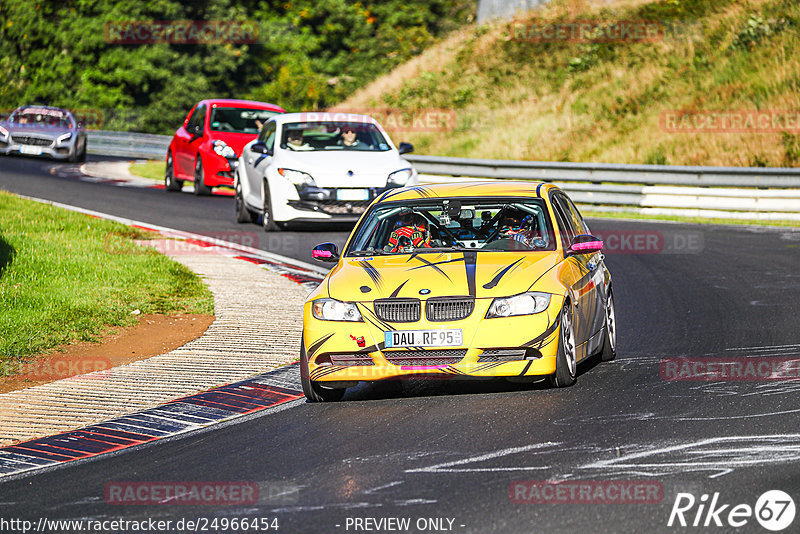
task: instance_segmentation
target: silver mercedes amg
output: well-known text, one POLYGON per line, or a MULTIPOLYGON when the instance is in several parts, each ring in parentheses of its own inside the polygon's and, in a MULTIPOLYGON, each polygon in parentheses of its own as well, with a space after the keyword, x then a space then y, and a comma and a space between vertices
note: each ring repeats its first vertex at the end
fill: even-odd
POLYGON ((75 162, 86 160, 86 133, 83 126, 76 121, 72 113, 64 109, 54 107, 37 105, 26 105, 18 108, 11 113, 7 119, 0 121, 0 155, 19 154, 37 156, 48 156, 54 159, 75 162))

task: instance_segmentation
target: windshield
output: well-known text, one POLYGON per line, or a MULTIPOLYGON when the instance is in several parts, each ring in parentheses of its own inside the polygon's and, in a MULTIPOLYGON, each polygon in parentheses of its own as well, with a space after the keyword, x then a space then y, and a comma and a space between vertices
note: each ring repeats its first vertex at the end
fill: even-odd
POLYGON ((290 150, 303 151, 322 151, 345 150, 372 151, 389 151, 390 147, 385 138, 374 124, 358 122, 322 121, 318 122, 288 123, 284 125, 281 143, 281 148, 290 150))
POLYGON ((214 131, 250 134, 255 135, 259 133, 261 126, 270 118, 280 113, 273 111, 260 109, 215 107, 211 109, 210 123, 210 130, 214 131))
POLYGON ((67 113, 63 110, 37 107, 29 107, 27 108, 22 108, 14 112, 9 119, 11 123, 23 125, 60 127, 69 128, 74 125, 67 113))
POLYGON ((372 255, 418 253, 430 251, 453 250, 506 251, 530 251, 555 250, 555 240, 546 207, 541 199, 515 198, 511 199, 440 199, 424 201, 386 203, 373 207, 359 225, 345 255, 372 255))

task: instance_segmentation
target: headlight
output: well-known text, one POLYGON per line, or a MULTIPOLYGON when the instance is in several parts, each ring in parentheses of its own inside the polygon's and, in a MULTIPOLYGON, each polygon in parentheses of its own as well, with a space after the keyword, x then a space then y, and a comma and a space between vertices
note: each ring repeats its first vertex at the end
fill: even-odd
POLYGON ((313 301, 312 306, 312 312, 314 317, 319 320, 336 321, 341 321, 362 322, 362 317, 354 303, 337 301, 337 300, 324 298, 313 301))
POLYGON ((312 176, 306 173, 299 171, 288 169, 282 168, 278 169, 279 174, 289 180, 292 184, 296 185, 300 185, 315 186, 315 182, 312 176))
POLYGON ((9 135, 9 131, 5 128, 1 126, 0 127, 0 137, 6 137, 9 135))
POLYGON ((387 185, 404 186, 411 179, 413 172, 411 168, 396 171, 392 173, 388 176, 387 185))
POLYGON ((549 305, 551 295, 546 293, 528 292, 514 296, 494 299, 487 313, 486 318, 508 317, 513 316, 536 314, 546 310, 549 305))
POLYGON ((216 140, 213 144, 213 148, 215 153, 225 158, 232 159, 237 157, 233 149, 227 145, 224 141, 220 140, 216 140))
POLYGON ((65 142, 72 138, 72 133, 67 133, 60 136, 56 139, 56 144, 60 144, 65 142))

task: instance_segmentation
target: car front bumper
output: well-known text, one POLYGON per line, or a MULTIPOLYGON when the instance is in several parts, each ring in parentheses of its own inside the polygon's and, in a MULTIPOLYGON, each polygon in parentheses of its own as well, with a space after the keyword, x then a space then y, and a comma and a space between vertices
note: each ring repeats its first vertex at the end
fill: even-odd
POLYGON ((311 301, 305 305, 303 338, 309 362, 309 377, 314 381, 352 385, 353 382, 418 377, 444 379, 536 377, 555 373, 560 325, 558 320, 563 298, 553 296, 549 308, 540 314, 503 318, 485 319, 486 312, 492 299, 477 299, 475 309, 470 317, 464 320, 432 323, 423 318, 417 323, 395 323, 390 326, 397 330, 461 329, 463 333, 462 346, 421 348, 386 348, 383 342, 386 330, 376 327, 370 322, 343 322, 318 320, 311 314, 311 301))
POLYGON ((75 143, 64 144, 56 146, 52 145, 47 146, 27 145, 16 143, 12 140, 8 140, 0 139, 0 154, 7 155, 25 155, 41 157, 47 157, 58 160, 67 160, 74 156, 76 148, 75 143))

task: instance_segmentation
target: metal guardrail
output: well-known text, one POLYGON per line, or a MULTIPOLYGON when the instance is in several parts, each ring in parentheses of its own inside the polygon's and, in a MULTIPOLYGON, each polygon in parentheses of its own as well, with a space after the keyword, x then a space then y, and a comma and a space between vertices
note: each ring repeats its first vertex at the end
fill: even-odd
POLYGON ((420 172, 428 174, 506 179, 555 181, 573 181, 599 183, 603 182, 657 185, 800 188, 800 168, 722 167, 678 166, 556 162, 539 162, 417 156, 406 157, 420 172))
MULTIPOLYGON (((578 204, 591 205, 593 209, 610 211, 631 210, 663 214, 760 219, 787 219, 800 220, 800 168, 766 168, 678 166, 495 160, 408 155, 407 159, 424 175, 427 182, 477 179, 530 180, 554 182, 563 187, 578 204)), ((92 130, 88 132, 88 153, 136 158, 163 159, 172 136, 92 130)))
POLYGON ((101 155, 153 159, 164 159, 172 136, 126 132, 91 130, 87 130, 87 147, 88 153, 101 155))

